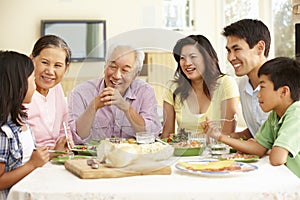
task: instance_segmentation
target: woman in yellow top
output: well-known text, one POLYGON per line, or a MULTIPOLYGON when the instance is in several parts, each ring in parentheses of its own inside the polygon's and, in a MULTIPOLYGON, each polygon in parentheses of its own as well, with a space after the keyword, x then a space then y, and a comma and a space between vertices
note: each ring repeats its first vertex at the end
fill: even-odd
POLYGON ((228 134, 235 131, 236 124, 236 120, 233 120, 237 112, 239 93, 237 83, 233 77, 223 74, 219 67, 217 55, 211 44, 207 38, 201 35, 191 35, 179 40, 178 40, 173 50, 173 54, 178 66, 175 73, 174 78, 170 83, 169 87, 164 94, 163 98, 164 122, 162 138, 169 137, 170 133, 175 133, 175 118, 179 129, 183 128, 203 133, 203 129, 200 123, 206 120, 206 116, 211 120, 227 119, 223 124, 222 132, 228 134))

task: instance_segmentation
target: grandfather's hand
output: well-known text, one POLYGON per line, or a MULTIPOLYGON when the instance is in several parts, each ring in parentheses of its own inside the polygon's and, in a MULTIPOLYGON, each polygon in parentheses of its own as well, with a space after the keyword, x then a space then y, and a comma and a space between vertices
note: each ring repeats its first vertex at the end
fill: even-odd
POLYGON ((108 87, 104 89, 103 90, 99 96, 101 101, 103 102, 105 106, 116 105, 119 109, 123 111, 127 111, 129 109, 130 105, 128 102, 126 102, 118 90, 111 87, 108 87))

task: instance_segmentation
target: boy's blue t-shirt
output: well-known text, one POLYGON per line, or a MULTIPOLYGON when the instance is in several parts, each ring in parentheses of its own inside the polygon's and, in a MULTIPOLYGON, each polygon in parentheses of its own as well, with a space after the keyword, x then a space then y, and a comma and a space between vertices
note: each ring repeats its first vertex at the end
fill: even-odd
POLYGON ((265 123, 261 126, 254 138, 256 139, 258 143, 265 147, 265 148, 270 149, 274 146, 278 146, 284 148, 289 151, 289 154, 287 160, 286 166, 295 174, 300 178, 300 118, 300 102, 298 101, 288 107, 288 108, 282 117, 279 119, 275 111, 271 111, 269 116, 265 123))

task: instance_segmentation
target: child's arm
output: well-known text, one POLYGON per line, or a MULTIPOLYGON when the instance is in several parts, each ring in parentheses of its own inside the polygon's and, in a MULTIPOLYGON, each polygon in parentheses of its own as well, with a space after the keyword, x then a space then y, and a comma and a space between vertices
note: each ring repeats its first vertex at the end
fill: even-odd
POLYGON ((242 140, 228 137, 228 136, 221 134, 219 137, 218 141, 222 142, 230 146, 238 151, 240 151, 249 154, 257 155, 260 157, 264 156, 268 150, 268 149, 264 147, 257 142, 253 139, 252 138, 247 140, 242 140))
POLYGON ((251 138, 247 140, 243 140, 232 138, 227 135, 222 134, 219 129, 218 127, 212 126, 211 125, 209 121, 208 125, 205 125, 205 132, 211 137, 215 139, 232 147, 238 151, 244 152, 245 153, 257 155, 260 157, 264 156, 266 153, 268 149, 264 147, 257 142, 253 139, 251 138))
POLYGON ((238 139, 243 138, 241 139, 246 139, 253 138, 253 137, 249 129, 247 128, 239 132, 234 132, 230 134, 230 137, 238 139))
POLYGON ((14 185, 31 172, 38 167, 40 167, 47 163, 49 159, 49 155, 48 151, 46 147, 37 147, 37 149, 33 151, 33 152, 29 161, 23 165, 13 170, 8 172, 4 172, 5 167, 6 163, 0 163, 0 190, 2 190, 10 187, 14 185))
POLYGON ((287 159, 289 151, 282 147, 277 146, 273 146, 273 147, 270 153, 269 158, 271 165, 276 166, 284 164, 287 162, 287 159))

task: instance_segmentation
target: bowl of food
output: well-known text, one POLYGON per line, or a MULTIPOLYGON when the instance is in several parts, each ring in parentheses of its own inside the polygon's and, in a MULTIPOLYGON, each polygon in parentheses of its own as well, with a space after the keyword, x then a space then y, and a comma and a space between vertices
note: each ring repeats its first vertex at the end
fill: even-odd
POLYGON ((190 141, 185 142, 180 142, 176 144, 173 145, 174 149, 174 156, 198 156, 202 154, 204 149, 204 146, 200 143, 197 141, 190 141))

